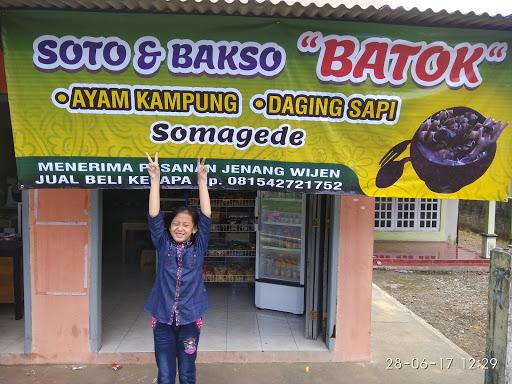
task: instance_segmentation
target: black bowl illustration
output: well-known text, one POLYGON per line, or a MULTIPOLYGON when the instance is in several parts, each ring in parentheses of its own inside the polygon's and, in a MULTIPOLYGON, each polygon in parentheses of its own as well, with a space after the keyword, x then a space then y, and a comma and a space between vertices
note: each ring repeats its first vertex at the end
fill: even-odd
POLYGON ((386 188, 393 184, 401 177, 404 165, 407 161, 411 161, 413 167, 419 178, 423 180, 430 190, 440 193, 453 193, 465 186, 472 183, 483 175, 489 167, 493 160, 496 152, 496 140, 507 125, 485 117, 478 112, 468 107, 453 107, 436 112, 423 121, 411 140, 407 140, 398 144, 385 154, 379 163, 381 167, 377 175, 376 183, 379 188, 386 188), (410 145, 410 156, 397 161, 393 160, 406 150, 407 145, 410 145))

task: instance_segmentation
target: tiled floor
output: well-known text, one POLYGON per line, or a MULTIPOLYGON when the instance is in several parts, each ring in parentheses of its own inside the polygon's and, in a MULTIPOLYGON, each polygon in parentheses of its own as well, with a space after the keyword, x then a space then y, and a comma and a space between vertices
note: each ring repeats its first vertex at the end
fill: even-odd
MULTIPOLYGON (((210 304, 210 310, 204 319, 199 345, 199 351, 280 351, 327 350, 322 340, 309 340, 304 337, 304 316, 300 316, 273 311, 259 310, 254 307, 254 285, 238 284, 240 285, 207 285, 210 304)), ((153 343, 150 317, 143 309, 144 302, 152 286, 152 279, 143 277, 135 268, 116 266, 105 266, 103 284, 103 345, 100 352, 153 352, 153 343)))
POLYGON ((0 304, 0 353, 24 353, 24 319, 16 320, 14 318, 14 310, 12 304, 0 304))

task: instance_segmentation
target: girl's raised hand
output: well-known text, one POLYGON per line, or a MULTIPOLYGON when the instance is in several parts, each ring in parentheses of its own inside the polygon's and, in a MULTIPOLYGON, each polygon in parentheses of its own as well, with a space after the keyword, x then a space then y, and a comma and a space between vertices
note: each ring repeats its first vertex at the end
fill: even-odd
POLYGON ((206 158, 198 158, 197 162, 197 166, 198 182, 206 182, 207 177, 208 169, 207 165, 205 165, 206 158))
POLYGON ((153 161, 150 155, 146 152, 146 155, 149 161, 148 166, 148 172, 151 178, 151 179, 160 178, 160 170, 158 162, 158 152, 155 153, 155 157, 153 161))

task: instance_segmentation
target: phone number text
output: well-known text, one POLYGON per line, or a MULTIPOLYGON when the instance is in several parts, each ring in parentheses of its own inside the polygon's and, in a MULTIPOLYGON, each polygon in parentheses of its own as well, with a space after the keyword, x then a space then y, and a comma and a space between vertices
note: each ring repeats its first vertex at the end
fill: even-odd
POLYGON ((268 187, 284 189, 307 190, 323 190, 342 191, 343 184, 341 181, 315 180, 294 180, 270 178, 270 179, 259 177, 232 176, 227 178, 227 184, 231 186, 249 186, 268 187))

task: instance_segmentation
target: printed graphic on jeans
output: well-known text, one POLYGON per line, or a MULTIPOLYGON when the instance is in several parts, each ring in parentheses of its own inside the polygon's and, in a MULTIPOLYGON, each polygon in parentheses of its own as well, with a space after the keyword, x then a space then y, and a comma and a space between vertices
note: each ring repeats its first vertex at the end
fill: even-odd
POLYGON ((197 349, 196 344, 196 339, 192 337, 188 338, 183 341, 184 348, 184 352, 187 354, 191 355, 195 353, 197 349))

